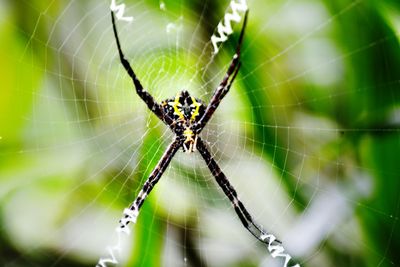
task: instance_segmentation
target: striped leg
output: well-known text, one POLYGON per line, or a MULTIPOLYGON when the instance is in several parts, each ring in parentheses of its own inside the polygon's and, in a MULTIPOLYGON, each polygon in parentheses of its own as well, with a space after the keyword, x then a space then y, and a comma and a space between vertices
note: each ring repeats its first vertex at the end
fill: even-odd
POLYGON ((175 154, 182 145, 183 141, 179 139, 172 142, 164 153, 162 157, 155 168, 150 175, 148 179, 147 179, 137 197, 128 209, 125 209, 124 214, 126 215, 120 221, 120 228, 123 229, 131 222, 135 223, 137 217, 140 209, 144 202, 146 198, 157 183, 168 166, 175 154))
POLYGON ((165 114, 160 104, 156 102, 154 98, 146 91, 144 89, 140 82, 129 63, 126 59, 122 51, 119 39, 115 22, 114 13, 115 12, 111 11, 111 15, 114 35, 115 37, 118 50, 121 63, 131 78, 134 84, 137 93, 140 97, 147 105, 148 108, 162 121, 168 125, 171 125, 173 122, 172 118, 171 118, 165 114))
POLYGON ((215 91, 206 109, 204 114, 197 124, 196 133, 200 133, 209 120, 212 116, 217 108, 224 97, 228 92, 231 86, 235 79, 240 67, 240 52, 243 38, 247 22, 248 11, 246 11, 242 28, 238 42, 236 52, 233 57, 230 65, 226 73, 224 78, 215 91))
MULTIPOLYGON (((237 214, 243 225, 247 228, 249 232, 259 240, 264 243, 268 244, 265 236, 269 234, 259 225, 255 222, 238 197, 237 193, 236 191, 211 155, 203 141, 199 137, 197 141, 197 148, 217 182, 231 202, 237 214)), ((280 244, 280 241, 276 240, 274 241, 280 244)))

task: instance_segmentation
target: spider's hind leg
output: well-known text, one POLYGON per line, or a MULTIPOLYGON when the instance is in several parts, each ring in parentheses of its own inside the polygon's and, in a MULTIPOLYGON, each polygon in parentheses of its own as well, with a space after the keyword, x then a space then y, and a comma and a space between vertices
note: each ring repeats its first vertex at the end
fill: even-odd
POLYGON ((146 104, 149 109, 162 121, 168 125, 169 125, 174 121, 168 115, 164 113, 162 108, 160 104, 156 102, 152 95, 145 90, 142 85, 132 68, 128 60, 126 59, 121 47, 115 20, 114 12, 111 10, 111 14, 113 30, 121 63, 132 80, 135 87, 136 91, 139 96, 146 104))
POLYGON ((205 111, 203 116, 202 116, 197 124, 196 129, 196 133, 200 133, 207 123, 211 118, 222 100, 228 92, 232 85, 237 75, 240 68, 240 62, 241 48, 247 23, 248 11, 246 11, 242 28, 236 49, 236 51, 232 58, 231 63, 223 79, 215 91, 205 111))

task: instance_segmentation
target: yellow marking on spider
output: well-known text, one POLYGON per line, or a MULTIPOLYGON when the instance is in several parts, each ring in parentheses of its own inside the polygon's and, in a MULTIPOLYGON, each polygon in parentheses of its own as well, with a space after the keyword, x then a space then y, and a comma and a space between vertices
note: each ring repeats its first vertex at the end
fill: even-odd
POLYGON ((179 106, 181 107, 182 106, 180 102, 179 103, 180 93, 177 93, 177 94, 174 101, 172 102, 167 103, 172 106, 174 110, 174 114, 175 114, 179 116, 179 119, 184 119, 184 114, 182 113, 178 107, 179 106))
POLYGON ((186 142, 188 142, 193 140, 194 133, 193 132, 191 129, 187 127, 184 131, 183 135, 186 137, 185 143, 186 142))
POLYGON ((195 107, 195 111, 193 113, 191 117, 191 121, 192 120, 196 119, 194 118, 199 115, 199 110, 201 105, 198 103, 194 97, 191 97, 193 103, 194 104, 190 105, 195 107))
POLYGON ((183 145, 185 149, 185 152, 190 153, 194 151, 196 151, 197 141, 197 134, 196 137, 194 134, 192 130, 188 127, 186 127, 183 134, 186 138, 183 145), (189 143, 189 149, 186 145, 186 143, 189 143), (195 138, 193 140, 193 136, 195 136, 195 138))

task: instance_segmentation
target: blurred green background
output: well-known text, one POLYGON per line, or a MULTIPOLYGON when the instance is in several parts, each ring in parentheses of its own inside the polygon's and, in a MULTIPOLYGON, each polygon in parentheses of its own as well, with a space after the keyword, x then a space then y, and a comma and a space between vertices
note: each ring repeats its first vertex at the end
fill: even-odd
MULTIPOLYGON (((242 53, 242 67, 231 91, 202 135, 216 159, 257 221, 274 233, 302 266, 364 266, 373 267, 400 266, 400 233, 399 229, 400 193, 400 2, 395 0, 335 1, 323 0, 248 0, 250 13, 242 53)), ((0 0, 0 77, 0 266, 94 266, 100 256, 106 256, 106 247, 115 243, 114 230, 124 208, 130 204, 173 136, 146 108, 135 93, 131 82, 119 62, 111 25, 108 1, 80 1, 0 0)), ((125 266, 282 266, 282 262, 272 259, 263 245, 252 238, 244 228, 199 156, 179 153, 144 205, 137 222, 120 258, 125 266)), ((235 32, 215 57, 211 56, 210 38, 229 5, 229 1, 169 0, 161 1, 125 0, 125 15, 135 17, 132 23, 119 21, 118 26, 123 49, 144 86, 160 101, 185 88, 206 102, 224 75, 235 47, 241 24, 234 24, 235 32)))

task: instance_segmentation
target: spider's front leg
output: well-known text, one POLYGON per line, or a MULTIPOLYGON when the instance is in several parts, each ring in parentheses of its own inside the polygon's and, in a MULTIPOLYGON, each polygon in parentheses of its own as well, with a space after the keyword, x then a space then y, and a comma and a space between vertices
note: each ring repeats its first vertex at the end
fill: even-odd
MULTIPOLYGON (((229 199, 233 206, 235 211, 242 223, 250 233, 263 243, 267 243, 266 242, 265 236, 269 234, 259 225, 256 223, 239 198, 236 191, 218 165, 207 148, 205 144, 200 137, 198 137, 197 144, 197 148, 201 155, 205 161, 212 174, 215 178, 218 184, 229 199)), ((275 239, 274 242, 279 243, 281 242, 275 239)))
POLYGON ((222 100, 229 91, 238 73, 240 66, 240 52, 243 39, 247 22, 248 11, 246 11, 242 28, 236 49, 236 52, 233 57, 230 65, 223 79, 215 91, 206 109, 204 114, 197 123, 194 130, 198 133, 200 133, 212 116, 222 100))
POLYGON ((148 108, 162 121, 170 126, 173 121, 167 114, 165 114, 160 104, 156 102, 154 98, 144 89, 125 56, 123 54, 119 39, 115 21, 114 12, 111 10, 111 14, 113 30, 118 50, 121 63, 131 78, 134 84, 137 93, 140 97, 147 105, 148 108))
POLYGON ((157 183, 160 179, 162 175, 165 171, 175 154, 183 144, 183 140, 178 138, 177 138, 170 144, 155 168, 152 172, 149 177, 144 184, 141 190, 136 198, 129 208, 124 211, 125 217, 120 220, 120 228, 125 228, 131 221, 135 222, 138 215, 140 209, 144 202, 146 198, 157 183))

